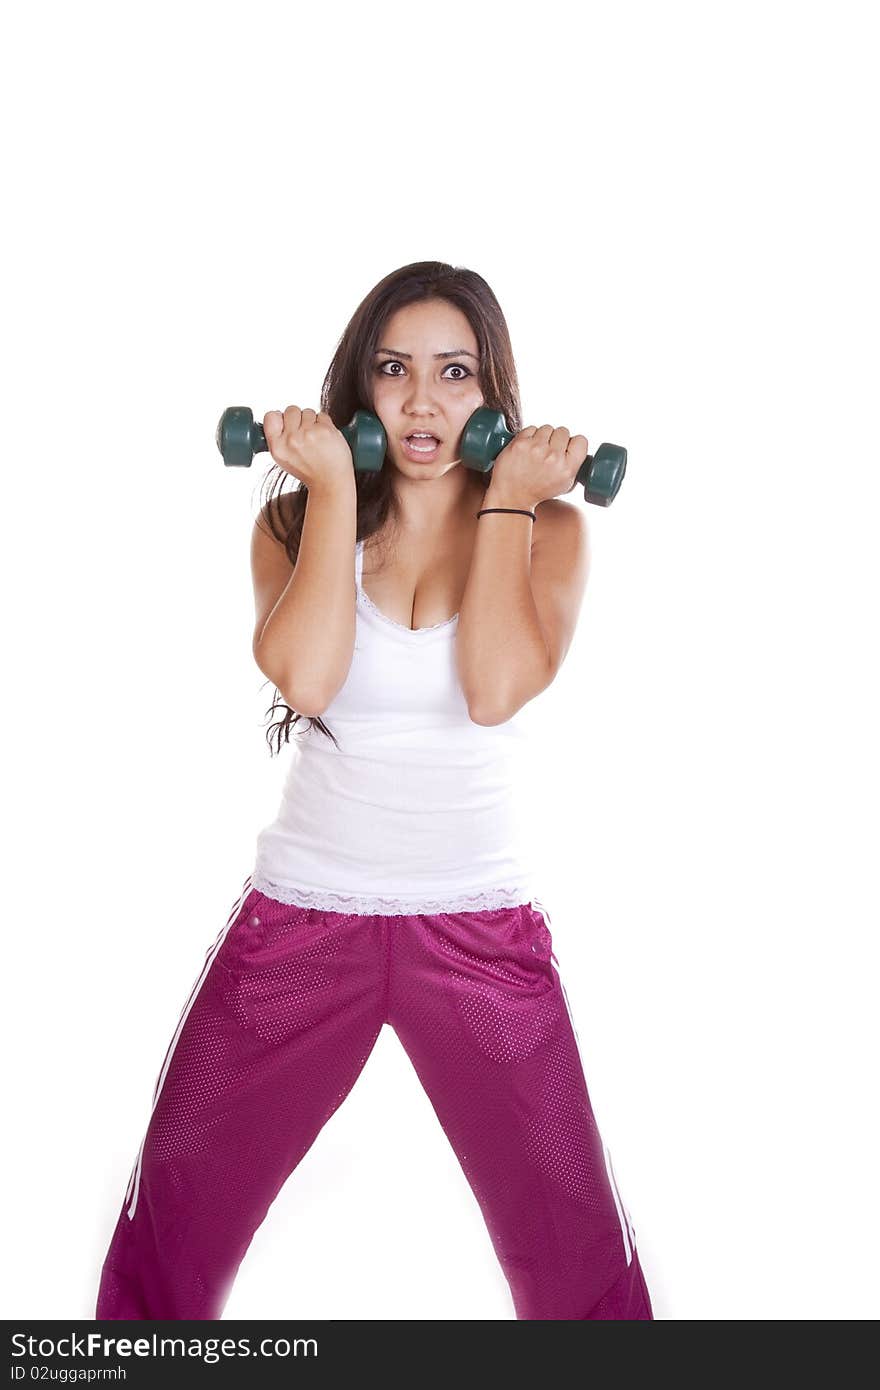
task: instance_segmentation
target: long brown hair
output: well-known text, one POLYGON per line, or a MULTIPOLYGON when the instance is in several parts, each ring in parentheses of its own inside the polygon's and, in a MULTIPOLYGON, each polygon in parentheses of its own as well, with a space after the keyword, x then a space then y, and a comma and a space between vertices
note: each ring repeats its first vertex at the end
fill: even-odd
MULTIPOLYGON (((479 345, 481 389, 485 405, 504 414, 508 429, 516 434, 522 427, 518 382, 508 329, 500 306, 488 283, 477 272, 438 261, 423 261, 404 266, 383 278, 360 303, 339 342, 322 384, 320 409, 329 415, 338 429, 347 425, 358 408, 373 412, 372 361, 386 322, 400 307, 426 300, 443 298, 466 315, 479 345)), ((283 482, 292 475, 275 463, 267 470, 266 479, 279 481, 277 523, 271 481, 265 508, 272 536, 283 543, 292 565, 296 564, 308 497, 308 487, 300 483, 282 493, 283 482), (280 496, 285 497, 285 513, 281 512, 280 496)), ((366 539, 399 516, 392 469, 384 468, 377 473, 356 473, 357 508, 356 539, 366 539)), ((305 717, 336 744, 336 738, 319 717, 301 716, 279 698, 266 713, 282 708, 288 713, 268 729, 266 737, 272 751, 272 730, 277 730, 276 752, 288 741, 293 724, 305 717)), ((479 474, 487 487, 492 473, 479 474)))

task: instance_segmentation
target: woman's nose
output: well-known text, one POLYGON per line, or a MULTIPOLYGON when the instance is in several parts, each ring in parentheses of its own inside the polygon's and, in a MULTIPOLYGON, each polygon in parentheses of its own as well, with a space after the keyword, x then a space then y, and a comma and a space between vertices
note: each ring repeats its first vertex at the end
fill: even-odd
POLYGON ((423 380, 413 376, 408 390, 405 394, 405 407, 410 410, 418 410, 422 409, 435 410, 437 405, 436 393, 430 379, 423 380))

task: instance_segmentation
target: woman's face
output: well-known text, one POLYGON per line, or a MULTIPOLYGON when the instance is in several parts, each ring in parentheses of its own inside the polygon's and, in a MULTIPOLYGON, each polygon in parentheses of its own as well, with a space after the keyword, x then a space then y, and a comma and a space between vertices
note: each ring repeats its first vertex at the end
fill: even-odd
POLYGON ((459 448, 464 428, 470 415, 484 403, 479 378, 478 343, 466 316, 448 301, 438 299, 411 304, 396 311, 385 324, 371 367, 375 410, 386 432, 389 461, 405 475, 414 478, 436 478, 460 464, 459 448), (416 438, 411 445, 404 441, 412 432, 430 434, 440 443, 430 452, 418 452, 419 446, 432 446, 433 440, 416 438))

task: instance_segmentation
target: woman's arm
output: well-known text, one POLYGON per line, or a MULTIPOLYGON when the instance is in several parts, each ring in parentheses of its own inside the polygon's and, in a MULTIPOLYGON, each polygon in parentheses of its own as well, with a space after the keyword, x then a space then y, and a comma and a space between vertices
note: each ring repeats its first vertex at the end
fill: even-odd
MULTIPOLYGON (((502 513, 479 518, 469 575, 462 600, 456 638, 456 655, 459 677, 473 722, 486 725, 502 724, 553 681, 571 644, 588 577, 590 558, 588 522, 583 508, 554 498, 538 505, 535 524, 529 518, 502 513)), ((490 485, 483 506, 534 507, 531 503, 508 496, 490 485)))
POLYGON ((356 491, 353 470, 350 478, 309 489, 300 544, 295 566, 291 564, 283 545, 270 535, 264 515, 257 519, 253 532, 251 554, 256 613, 252 652, 259 669, 273 681, 288 704, 304 716, 320 715, 345 681, 354 650, 356 594, 354 560, 356 533, 356 491))

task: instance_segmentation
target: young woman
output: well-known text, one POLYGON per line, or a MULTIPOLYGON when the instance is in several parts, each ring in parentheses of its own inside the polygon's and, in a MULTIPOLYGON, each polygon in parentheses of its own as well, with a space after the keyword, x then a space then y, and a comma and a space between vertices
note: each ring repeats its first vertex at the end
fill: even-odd
POLYGON ((339 343, 322 388, 321 412, 291 407, 267 414, 263 424, 279 482, 289 473, 300 486, 268 499, 254 528, 252 554, 256 607, 254 658, 286 702, 277 745, 302 718, 278 816, 259 834, 254 866, 190 993, 155 1086, 152 1110, 102 1272, 96 1317, 116 1319, 219 1319, 241 1260, 275 1196, 351 1089, 386 1022, 406 1049, 481 1208, 519 1319, 653 1319, 633 1229, 594 1117, 545 911, 535 895, 515 776, 525 754, 515 714, 553 681, 571 641, 588 573, 585 506, 553 499, 572 488, 589 442, 550 425, 522 429, 515 368, 504 316, 488 284, 472 271, 424 261, 384 278, 361 303, 339 343), (466 468, 457 456, 466 421, 481 404, 503 412, 514 437, 486 476, 466 468), (377 414, 388 436, 381 473, 356 475, 342 428, 359 407, 377 414))

